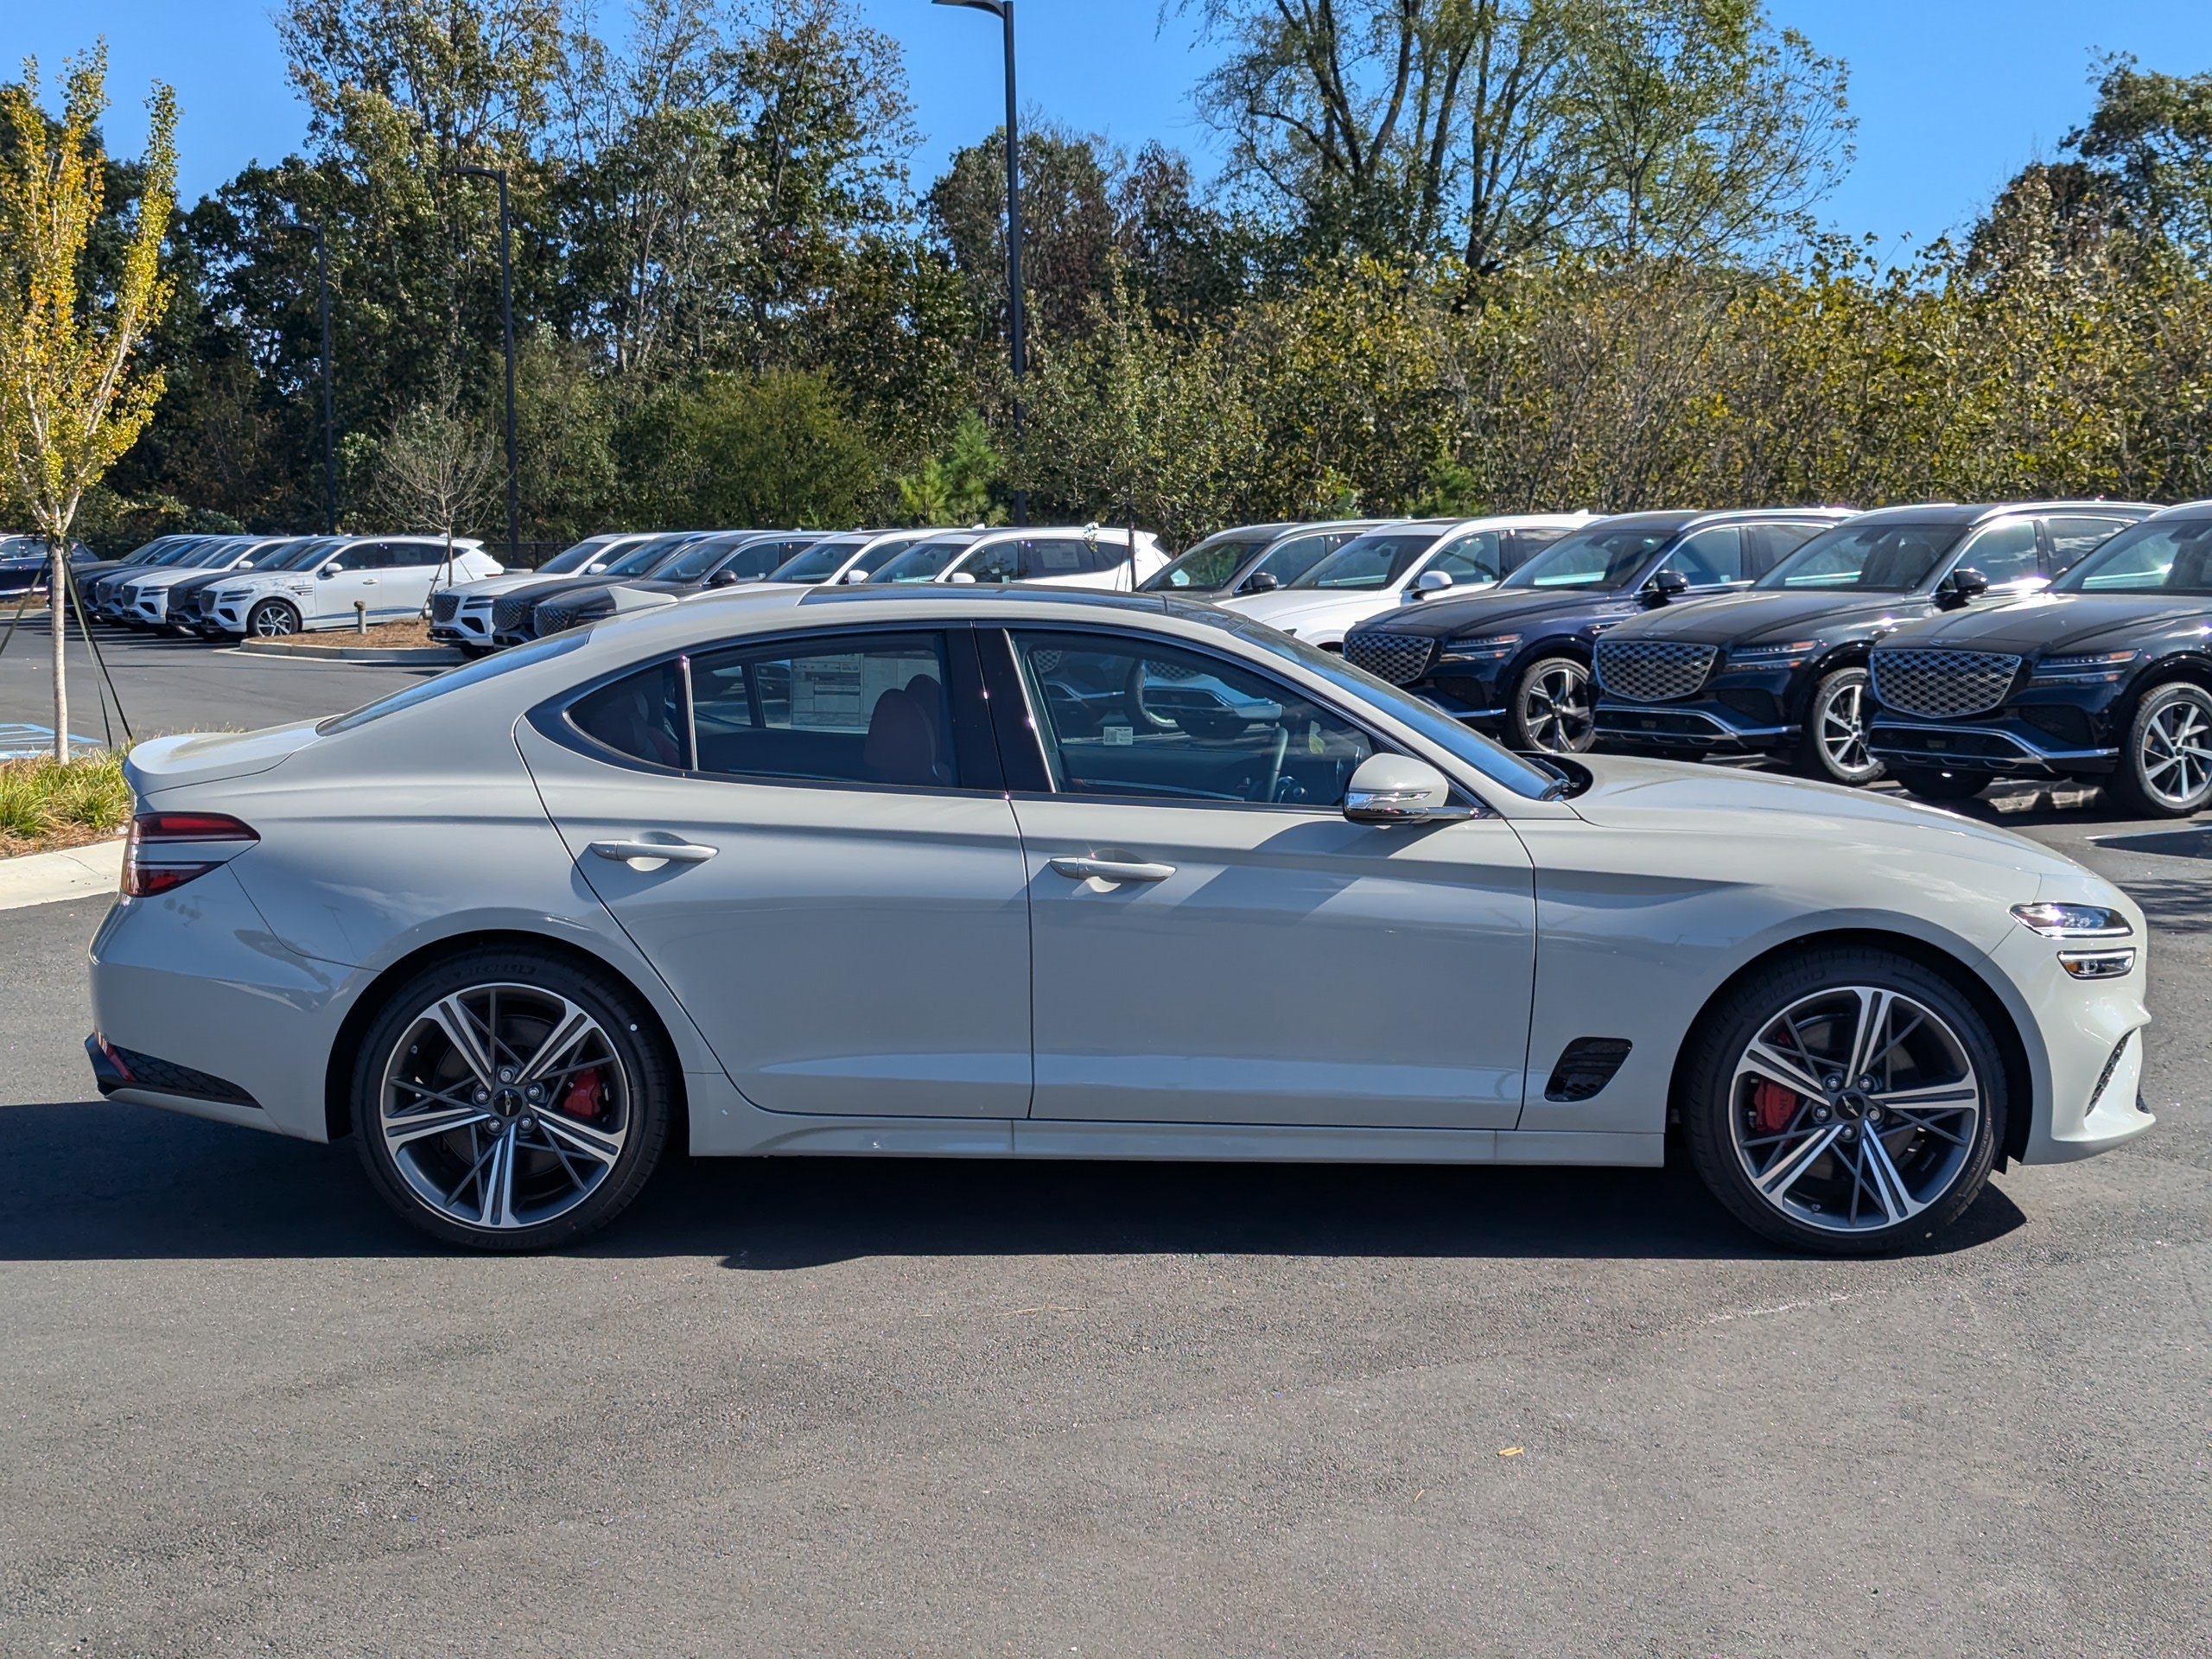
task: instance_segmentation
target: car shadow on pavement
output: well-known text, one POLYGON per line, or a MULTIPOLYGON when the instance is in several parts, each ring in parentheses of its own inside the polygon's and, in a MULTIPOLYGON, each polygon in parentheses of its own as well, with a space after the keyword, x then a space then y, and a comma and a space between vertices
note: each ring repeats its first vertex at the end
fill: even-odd
MULTIPOLYGON (((573 1252, 591 1257, 716 1256, 733 1269, 778 1273, 869 1256, 1141 1254, 1749 1260, 1781 1254, 1733 1223, 1679 1163, 1662 1170, 1570 1168, 793 1158, 671 1161, 626 1217, 573 1252)), ((351 1145, 318 1146, 108 1102, 0 1107, 0 1261, 403 1256, 446 1253, 392 1214, 370 1190, 351 1145)), ((1965 1250, 2010 1233, 2026 1218, 1993 1185, 1960 1223, 1925 1247, 1933 1255, 1965 1250)))

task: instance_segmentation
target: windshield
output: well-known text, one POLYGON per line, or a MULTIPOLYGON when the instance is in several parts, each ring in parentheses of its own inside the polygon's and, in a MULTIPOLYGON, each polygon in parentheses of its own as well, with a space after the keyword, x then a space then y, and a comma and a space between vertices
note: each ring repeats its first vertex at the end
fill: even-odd
POLYGON ((870 579, 876 582, 913 582, 931 581, 972 545, 971 540, 928 540, 913 546, 883 565, 870 579))
POLYGON ((1564 538, 1519 566, 1499 586, 1508 588, 1618 588, 1632 582, 1653 554, 1673 540, 1679 527, 1622 527, 1593 529, 1564 538))
POLYGON ((253 550, 236 568, 240 570, 263 569, 278 566, 287 555, 296 551, 300 544, 299 539, 289 537, 267 543, 253 550))
POLYGON ((589 627, 579 627, 504 650, 419 682, 372 703, 318 723, 315 730, 325 735, 347 731, 383 716, 577 648, 592 636, 589 627))
POLYGON ((714 574, 719 576, 727 574, 741 582, 766 578, 784 561, 791 545, 787 538, 769 537, 742 546, 734 553, 725 551, 725 556, 715 566, 714 574))
POLYGON ((1398 582, 1409 567, 1433 546, 1442 532, 1439 530, 1374 531, 1353 539, 1324 558, 1288 585, 1293 588, 1342 590, 1376 590, 1398 582))
POLYGON ((2064 593, 2212 595, 2212 518, 2144 521, 2122 531, 2051 584, 2050 591, 2064 593))
POLYGON ((238 550, 238 544, 228 541, 219 541, 196 549, 175 563, 181 568, 207 568, 224 563, 233 558, 238 550))
POLYGON ((343 537, 309 537, 290 544, 290 551, 261 569, 273 571, 289 571, 307 569, 317 563, 331 550, 344 544, 343 537))
POLYGON ((1426 701, 1351 664, 1342 658, 1253 620, 1237 626, 1239 636, 1281 657, 1296 661, 1419 733, 1491 781, 1529 798, 1543 798, 1559 781, 1558 774, 1535 767, 1490 739, 1477 733, 1426 701))
POLYGON ((1818 535, 1753 585, 1755 590, 1824 591, 1846 589, 1902 594, 1919 588, 1934 572, 1936 566, 1965 535, 1967 526, 1957 524, 1891 524, 1840 527, 1818 535))
POLYGON ((680 532, 652 537, 629 550, 608 564, 600 575, 620 576, 637 575, 655 572, 655 569, 696 537, 698 532, 680 532))
POLYGON ((1252 537, 1225 531, 1198 544, 1141 583, 1139 591, 1217 590, 1228 588, 1240 564, 1267 547, 1271 537, 1252 537))
MULTIPOLYGON (((680 554, 653 572, 657 579, 682 582, 695 581, 703 577, 737 547, 743 545, 744 537, 707 536, 688 544, 680 554)), ((620 564, 610 569, 620 570, 620 564)))
POLYGON ((779 582, 817 583, 828 581, 863 543, 858 540, 846 539, 820 543, 790 558, 770 573, 769 580, 779 582))
POLYGON ((581 569, 595 559, 602 557, 626 538, 620 537, 599 537, 588 539, 562 551, 538 567, 535 574, 542 575, 570 574, 581 569))
POLYGON ((166 550, 146 563, 158 566, 169 566, 182 563, 206 546, 205 539, 195 537, 166 550))

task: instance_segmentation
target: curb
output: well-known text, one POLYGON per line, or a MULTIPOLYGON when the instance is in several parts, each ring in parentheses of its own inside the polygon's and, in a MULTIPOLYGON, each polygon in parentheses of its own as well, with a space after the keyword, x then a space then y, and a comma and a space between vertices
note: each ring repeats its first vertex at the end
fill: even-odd
POLYGON ((394 664, 452 665, 467 661, 466 654, 458 648, 443 645, 386 648, 314 644, 288 644, 269 639, 251 639, 241 640, 235 649, 250 653, 351 662, 394 664))
POLYGON ((124 843, 120 836, 111 840, 60 850, 0 860, 0 912, 72 899, 112 896, 119 887, 124 843))

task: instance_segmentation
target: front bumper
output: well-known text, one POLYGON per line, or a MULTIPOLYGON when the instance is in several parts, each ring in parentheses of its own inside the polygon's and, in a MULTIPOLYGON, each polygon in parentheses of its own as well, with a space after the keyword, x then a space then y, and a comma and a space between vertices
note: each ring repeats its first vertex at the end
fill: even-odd
POLYGON ((130 604, 128 620, 149 626, 159 626, 167 624, 168 589, 164 588, 137 592, 130 604))
POLYGON ((1662 748, 1697 754, 1746 754, 1771 752, 1789 747, 1799 737, 1802 728, 1784 723, 1750 723, 1738 711, 1708 700, 1681 703, 1641 703, 1601 696, 1594 713, 1599 739, 1642 747, 1662 748))
POLYGON ((1875 715, 1868 735, 1869 750, 1889 766, 1985 772, 1992 776, 2051 779, 2104 776, 2114 769, 2119 757, 2118 747, 2070 745, 2006 709, 1978 719, 1951 721, 1921 720, 1883 709, 1875 715))
POLYGON ((2137 950, 2134 969, 2124 977, 2101 981, 2075 980, 2060 966, 2060 953, 2081 944, 2044 938, 2024 928, 2014 929, 1991 953, 1991 959, 2025 1004, 2031 1041, 2040 1048, 2029 1058, 2035 1093, 2022 1161, 2044 1163, 2076 1160, 2113 1149, 2147 1132, 2156 1122, 2139 1099, 2143 1054, 2142 1030, 2151 1018, 2141 1002, 2147 980, 2147 941, 2140 927, 2128 944, 2137 950))
POLYGON ((491 605, 489 601, 463 605, 449 620, 431 622, 429 631, 431 639, 467 647, 490 649, 494 644, 491 624, 491 605))

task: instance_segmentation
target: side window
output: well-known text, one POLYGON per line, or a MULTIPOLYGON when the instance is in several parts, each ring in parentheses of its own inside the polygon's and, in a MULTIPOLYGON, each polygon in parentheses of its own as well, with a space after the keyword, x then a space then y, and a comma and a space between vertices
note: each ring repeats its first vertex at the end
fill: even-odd
POLYGON ((972 576, 977 583, 1002 584, 1020 580, 1022 561, 1022 551, 1028 543, 1009 539, 991 543, 972 556, 958 568, 960 571, 972 576))
POLYGON ((937 633, 904 633, 710 651, 691 658, 690 674, 698 771, 730 775, 886 785, 949 786, 957 774, 943 638, 937 633))
POLYGON ((2045 520, 2045 530, 2050 543, 2051 556, 2049 574, 2054 576, 2062 574, 2127 524, 2127 520, 2079 517, 2055 517, 2045 520))
POLYGON ((671 661, 612 683, 581 699, 569 709, 569 721, 587 737, 619 754, 666 767, 682 768, 687 760, 683 707, 681 663, 671 661))
POLYGON ((1474 531, 1452 541, 1425 569, 1448 574, 1455 584, 1484 583, 1497 581, 1503 573, 1500 568, 1500 537, 1496 531, 1474 531))
POLYGON ((1771 524, 1743 527, 1745 571, 1745 577, 1757 580, 1819 532, 1822 525, 1800 524, 1771 524))
POLYGON ((2042 575, 2033 521, 2026 519, 2004 520, 1982 531, 1968 543, 1954 568, 1971 568, 1983 574, 1992 588, 2042 575))
POLYGON ((1662 568, 1681 572, 1693 588, 1713 587, 1743 580, 1742 531, 1737 525, 1715 526, 1693 534, 1679 545, 1662 568))
POLYGON ((1057 791, 1122 798, 1336 807, 1357 766, 1374 750, 1358 726, 1289 687, 1236 664, 1147 639, 1041 631, 1015 631, 1013 644, 1057 791))
POLYGON ((1095 550, 1077 537, 1041 537, 1024 541, 1025 556, 1021 563, 1021 580, 1032 580, 1072 576, 1102 569, 1095 550))
MULTIPOLYGON (((408 542, 391 544, 395 567, 412 568, 440 565, 444 560, 443 543, 408 542)), ((454 556, 457 560, 463 556, 463 550, 457 549, 454 556)))

